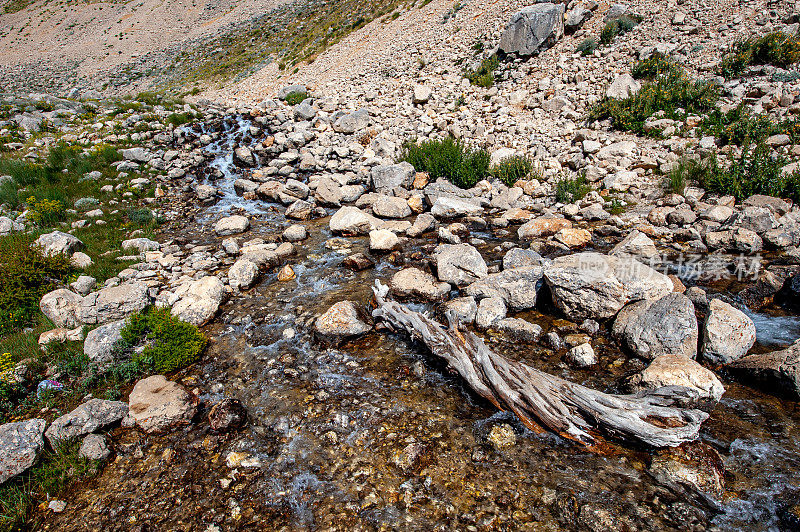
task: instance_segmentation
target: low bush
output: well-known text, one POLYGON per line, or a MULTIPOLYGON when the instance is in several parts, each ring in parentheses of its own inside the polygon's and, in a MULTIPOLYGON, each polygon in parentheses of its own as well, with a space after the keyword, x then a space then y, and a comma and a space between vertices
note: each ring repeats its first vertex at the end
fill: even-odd
POLYGON ((641 17, 624 15, 622 16, 608 21, 601 32, 600 37, 600 42, 605 45, 611 44, 616 37, 630 31, 641 21, 641 17))
POLYGON ((555 198, 557 202, 564 203, 572 203, 581 199, 591 190, 591 188, 583 175, 572 178, 561 178, 556 184, 556 191, 555 198))
POLYGON ((300 103, 310 96, 305 92, 295 91, 288 94, 285 99, 286 103, 293 106, 300 103))
POLYGON ((39 309, 39 302, 42 296, 49 291, 58 283, 66 279, 72 271, 69 260, 62 255, 50 256, 43 255, 40 250, 32 246, 29 237, 13 234, 0 239, 0 337, 27 326, 39 309))
POLYGON ((745 147, 739 157, 731 162, 727 168, 721 167, 715 157, 709 158, 697 172, 699 184, 708 191, 734 196, 740 201, 754 194, 760 194, 791 199, 795 202, 800 201, 800 173, 784 174, 781 169, 788 163, 785 159, 773 156, 770 148, 763 143, 751 147, 745 147))
POLYGON ((450 137, 440 140, 430 140, 419 143, 413 142, 407 142, 403 147, 400 160, 408 162, 418 171, 427 172, 433 180, 444 177, 457 186, 463 188, 470 188, 480 181, 486 178, 489 172, 490 156, 486 150, 471 148, 462 141, 450 137))
POLYGON ((589 37, 580 42, 576 48, 576 52, 581 54, 583 56, 588 56, 593 54, 595 50, 597 50, 599 43, 596 38, 589 37))
POLYGON ((719 85, 703 80, 691 81, 682 68, 672 68, 669 72, 643 84, 640 90, 634 95, 625 99, 605 98, 589 110, 589 120, 611 119, 614 129, 630 131, 645 135, 644 124, 647 119, 659 111, 664 111, 666 118, 682 120, 685 114, 703 114, 713 109, 719 97, 719 85))
POLYGON ((800 35, 792 35, 779 31, 770 33, 758 38, 753 38, 737 42, 734 46, 732 52, 722 58, 719 69, 721 75, 729 79, 741 75, 749 65, 772 65, 785 68, 800 61, 800 35))
POLYGON ((490 174, 501 181, 506 185, 510 187, 519 180, 527 177, 533 171, 533 162, 526 157, 517 155, 504 158, 490 169, 490 174))
POLYGON ((650 58, 637 62, 631 69, 632 76, 636 79, 643 79, 652 80, 663 75, 668 74, 674 70, 680 70, 681 67, 675 62, 663 54, 656 52, 650 58))
POLYGON ((206 346, 206 338, 196 327, 183 321, 172 315, 169 309, 150 308, 144 312, 135 314, 129 317, 121 332, 122 339, 117 348, 123 350, 132 350, 138 346, 143 346, 142 350, 133 356, 134 362, 142 362, 150 366, 158 373, 168 373, 193 363, 206 346))
POLYGON ((52 226, 59 222, 63 221, 66 213, 64 206, 60 201, 46 198, 38 200, 33 195, 26 200, 29 207, 27 217, 35 224, 40 227, 47 227, 52 226))
POLYGON ((704 118, 699 127, 704 134, 716 137, 722 145, 733 144, 740 146, 759 143, 769 136, 777 134, 787 134, 796 143, 800 138, 800 121, 796 119, 787 119, 780 121, 775 121, 766 114, 753 114, 741 103, 739 106, 726 112, 716 109, 712 111, 704 118))
POLYGON ((491 88, 494 84, 494 71, 499 67, 499 60, 496 54, 494 54, 489 57, 484 59, 478 67, 474 70, 467 70, 463 76, 468 79, 472 85, 478 86, 486 88, 491 88))

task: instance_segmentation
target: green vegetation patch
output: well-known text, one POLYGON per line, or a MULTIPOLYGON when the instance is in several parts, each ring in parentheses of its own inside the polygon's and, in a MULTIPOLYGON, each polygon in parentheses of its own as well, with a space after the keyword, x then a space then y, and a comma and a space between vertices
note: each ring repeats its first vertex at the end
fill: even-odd
POLYGON ((605 45, 611 44, 616 37, 624 34, 630 31, 641 22, 642 18, 635 15, 624 15, 607 22, 600 34, 600 42, 605 45))
POLYGON ((186 366, 196 361, 206 345, 207 339, 196 327, 183 321, 172 315, 169 309, 159 309, 153 307, 144 312, 130 316, 121 332, 122 339, 116 349, 123 351, 130 351, 140 346, 144 346, 141 352, 137 352, 132 356, 133 360, 139 360, 151 367, 157 373, 167 373, 186 366))
POLYGON ((771 65, 786 68, 800 60, 800 35, 792 35, 778 31, 756 38, 751 38, 734 44, 733 51, 724 57, 720 64, 719 71, 721 75, 728 79, 740 76, 749 65, 771 65))
POLYGON ((584 175, 581 175, 573 178, 565 177, 557 181, 555 198, 557 202, 568 204, 582 199, 591 189, 584 175))
POLYGON ((418 171, 427 172, 433 180, 444 177, 457 186, 463 188, 470 188, 489 175, 490 157, 489 153, 484 149, 472 148, 459 139, 448 137, 442 140, 429 140, 418 143, 412 141, 404 144, 400 160, 409 162, 418 171))
POLYGON ((765 114, 752 114, 744 104, 725 112, 716 109, 710 112, 703 120, 700 125, 700 129, 704 134, 716 137, 722 145, 733 144, 741 146, 753 143, 758 143, 772 135, 781 134, 787 134, 795 142, 800 141, 800 120, 794 119, 787 119, 780 121, 776 121, 771 117, 765 114))
POLYGON ((515 155, 504 158, 490 169, 490 174, 501 181, 506 185, 510 187, 520 179, 524 179, 530 175, 533 170, 533 163, 529 158, 519 155, 515 155))
POLYGON ((299 91, 295 91, 290 93, 286 96, 285 100, 287 104, 293 106, 299 104, 310 96, 305 92, 299 91))
POLYGON ((30 325, 34 316, 39 310, 39 303, 42 296, 61 282, 66 280, 73 270, 68 259, 62 255, 46 256, 36 247, 32 245, 32 238, 28 235, 12 234, 0 240, 0 337, 30 325))
POLYGON ((576 52, 581 54, 583 56, 587 56, 591 55, 598 49, 599 45, 598 40, 592 37, 589 37, 580 42, 576 48, 576 52))
POLYGON ((494 54, 489 57, 484 59, 476 69, 465 71, 464 77, 468 79, 472 85, 488 88, 494 87, 494 71, 499 67, 499 60, 496 54, 494 54))
POLYGON ((610 119, 615 129, 645 134, 644 125, 645 121, 659 111, 663 111, 666 118, 681 120, 688 114, 702 114, 714 109, 719 97, 719 86, 713 82, 702 80, 691 80, 683 69, 677 66, 645 83, 635 95, 624 99, 604 98, 589 111, 589 120, 610 119))

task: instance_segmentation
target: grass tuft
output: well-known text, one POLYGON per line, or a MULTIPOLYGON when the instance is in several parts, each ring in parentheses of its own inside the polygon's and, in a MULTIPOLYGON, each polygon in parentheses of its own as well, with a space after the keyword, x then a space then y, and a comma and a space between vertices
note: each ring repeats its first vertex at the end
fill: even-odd
POLYGON ((800 35, 792 35, 779 31, 770 33, 758 38, 753 38, 737 42, 733 47, 733 51, 722 59, 719 69, 719 74, 728 79, 740 76, 749 65, 771 65, 786 68, 800 60, 800 35))
POLYGON ((499 60, 496 54, 494 54, 489 57, 484 59, 476 70, 467 70, 463 76, 468 79, 472 85, 479 86, 485 88, 490 88, 495 85, 494 72, 499 67, 499 60))
POLYGON ((565 177, 559 180, 556 184, 556 191, 555 198, 557 202, 566 204, 575 202, 583 198, 592 189, 583 175, 572 178, 565 177))
POLYGON ((501 181, 507 186, 511 186, 519 180, 528 177, 533 170, 533 162, 527 157, 518 155, 514 155, 505 158, 495 165, 490 170, 490 174, 501 181))

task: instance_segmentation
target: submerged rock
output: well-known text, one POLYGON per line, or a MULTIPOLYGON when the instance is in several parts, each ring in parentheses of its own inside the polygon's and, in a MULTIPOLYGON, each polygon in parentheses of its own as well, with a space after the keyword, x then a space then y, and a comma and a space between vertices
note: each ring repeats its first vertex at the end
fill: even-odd
POLYGON ((226 432, 241 429, 245 424, 247 420, 247 411, 240 401, 230 398, 226 398, 213 406, 209 412, 208 417, 211 429, 220 432, 226 432))
POLYGON ((658 481, 674 488, 683 488, 718 501, 721 500, 724 490, 724 464, 718 453, 711 447, 703 443, 695 442, 660 451, 652 459, 649 471, 658 481))
POLYGON ((317 319, 315 323, 315 332, 325 340, 334 341, 339 341, 351 337, 363 334, 371 330, 371 326, 361 320, 355 301, 341 301, 336 303, 317 319))
POLYGON ((800 339, 787 348, 769 353, 750 355, 735 361, 727 366, 731 371, 745 381, 752 382, 771 392, 800 399, 800 339))

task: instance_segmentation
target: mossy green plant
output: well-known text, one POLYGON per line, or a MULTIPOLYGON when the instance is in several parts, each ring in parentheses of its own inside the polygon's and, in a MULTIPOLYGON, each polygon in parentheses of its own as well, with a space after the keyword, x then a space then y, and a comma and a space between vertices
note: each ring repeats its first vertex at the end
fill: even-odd
POLYGON ((170 310, 152 307, 143 312, 134 314, 129 317, 121 332, 122 341, 118 348, 133 350, 137 347, 143 347, 133 357, 151 366, 156 373, 167 373, 184 367, 196 361, 208 342, 204 335, 194 326, 179 319, 171 314, 170 310))

